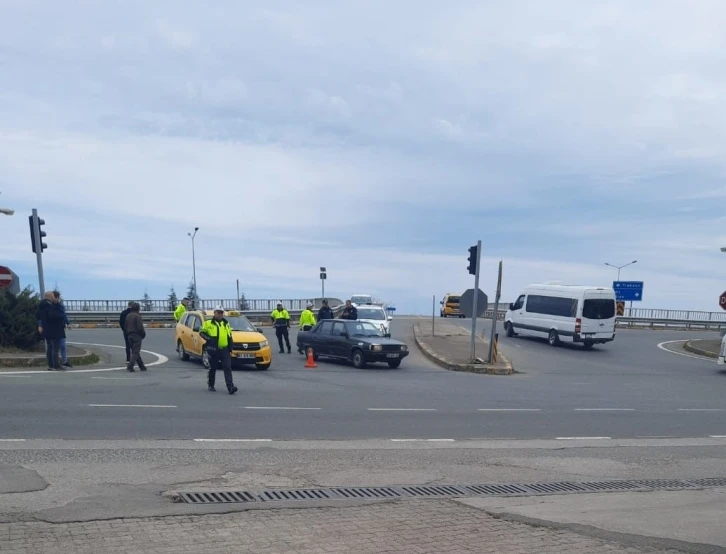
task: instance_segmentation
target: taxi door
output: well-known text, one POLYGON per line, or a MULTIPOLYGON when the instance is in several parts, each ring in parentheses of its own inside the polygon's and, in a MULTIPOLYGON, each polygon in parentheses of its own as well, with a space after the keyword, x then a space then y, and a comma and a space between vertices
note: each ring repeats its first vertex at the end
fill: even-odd
POLYGON ((188 351, 196 356, 200 357, 202 353, 202 347, 204 342, 199 335, 199 333, 202 324, 201 319, 198 315, 194 315, 192 319, 188 323, 191 328, 191 333, 189 333, 189 345, 184 347, 189 349, 188 351))

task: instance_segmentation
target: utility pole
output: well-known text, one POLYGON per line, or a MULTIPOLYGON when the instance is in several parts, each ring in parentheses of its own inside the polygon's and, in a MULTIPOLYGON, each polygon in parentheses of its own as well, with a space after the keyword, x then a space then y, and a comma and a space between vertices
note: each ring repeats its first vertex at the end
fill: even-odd
POLYGON ((197 287, 196 275, 195 256, 195 237, 200 227, 195 227, 192 235, 191 231, 187 236, 191 237, 192 247, 193 274, 193 279, 192 279, 194 290, 194 297, 192 300, 193 306, 196 310, 197 306, 197 300, 199 297, 197 287))
POLYGON ((237 300, 237 309, 241 310, 242 308, 241 304, 240 303, 240 290, 239 279, 236 280, 237 300))
POLYGON ((496 336, 496 331, 498 320, 498 308, 501 295, 502 274, 503 264, 500 259, 498 271, 498 278, 495 298, 495 302, 490 339, 488 358, 488 363, 493 363, 494 344, 496 336))
POLYGON ((474 288, 473 309, 471 330, 470 351, 470 360, 472 363, 476 363, 476 348, 475 344, 476 336, 476 326, 478 310, 478 296, 480 272, 481 246, 481 239, 477 243, 476 250, 475 283, 474 288))

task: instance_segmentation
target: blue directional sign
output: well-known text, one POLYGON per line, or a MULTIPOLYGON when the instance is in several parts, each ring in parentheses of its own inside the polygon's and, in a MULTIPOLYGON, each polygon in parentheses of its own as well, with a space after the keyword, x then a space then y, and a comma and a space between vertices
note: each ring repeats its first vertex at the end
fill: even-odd
POLYGON ((392 312, 396 311, 396 308, 394 307, 389 306, 385 308, 387 309, 386 310, 390 312, 392 312))
POLYGON ((642 301, 643 297, 643 291, 644 283, 636 281, 615 281, 613 284, 613 288, 615 292, 617 301, 642 301))

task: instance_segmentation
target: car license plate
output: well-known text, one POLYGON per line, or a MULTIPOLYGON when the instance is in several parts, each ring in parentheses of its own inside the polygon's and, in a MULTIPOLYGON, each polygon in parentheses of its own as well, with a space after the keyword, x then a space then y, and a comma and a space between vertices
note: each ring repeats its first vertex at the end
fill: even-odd
POLYGON ((399 354, 395 353, 389 353, 388 355, 387 353, 387 358, 398 358, 399 356, 399 354))
POLYGON ((256 358, 255 357, 255 354, 251 353, 238 353, 234 355, 239 358, 252 359, 256 358))
POLYGON ((592 338, 594 335, 594 333, 585 333, 584 336, 586 338, 592 338))

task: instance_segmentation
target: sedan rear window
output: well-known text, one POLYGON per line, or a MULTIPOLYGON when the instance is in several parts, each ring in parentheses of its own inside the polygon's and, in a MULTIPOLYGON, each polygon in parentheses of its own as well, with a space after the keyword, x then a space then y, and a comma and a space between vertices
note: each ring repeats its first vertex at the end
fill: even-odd
POLYGON ((596 320, 609 319, 615 317, 615 301, 610 299, 585 299, 583 306, 583 318, 596 320))
POLYGON ((451 296, 447 299, 447 303, 458 304, 460 301, 460 297, 456 296, 451 296))

